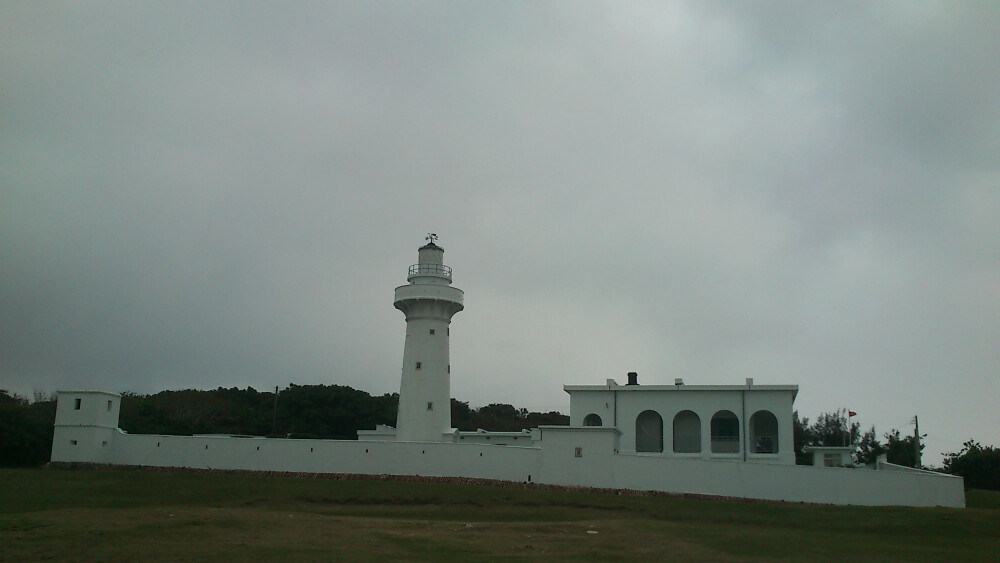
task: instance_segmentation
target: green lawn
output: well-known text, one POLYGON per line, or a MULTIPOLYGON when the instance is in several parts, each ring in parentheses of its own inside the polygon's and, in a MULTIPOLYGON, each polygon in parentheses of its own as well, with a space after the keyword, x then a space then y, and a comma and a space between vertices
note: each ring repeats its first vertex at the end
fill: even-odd
POLYGON ((806 505, 709 501, 657 496, 619 496, 601 493, 399 481, 355 481, 246 474, 111 470, 0 470, 0 560, 231 560, 492 561, 664 560, 681 561, 976 561, 997 560, 1000 553, 1000 493, 971 490, 967 509, 834 507, 806 505))

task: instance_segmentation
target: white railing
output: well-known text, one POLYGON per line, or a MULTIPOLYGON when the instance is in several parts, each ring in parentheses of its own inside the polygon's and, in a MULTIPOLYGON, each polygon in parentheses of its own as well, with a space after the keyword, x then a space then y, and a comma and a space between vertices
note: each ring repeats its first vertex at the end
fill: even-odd
POLYGON ((450 280, 452 279, 452 269, 448 266, 437 264, 430 264, 422 263, 409 266, 408 277, 412 277, 422 275, 433 275, 446 278, 450 280))

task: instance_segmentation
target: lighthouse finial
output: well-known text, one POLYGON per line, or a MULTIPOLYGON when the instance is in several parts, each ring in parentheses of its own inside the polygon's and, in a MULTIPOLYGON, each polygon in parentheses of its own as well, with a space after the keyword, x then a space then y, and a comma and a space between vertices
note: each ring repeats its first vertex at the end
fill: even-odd
POLYGON ((438 236, 434 233, 428 233, 428 235, 424 238, 429 241, 429 243, 433 245, 438 238, 438 236))

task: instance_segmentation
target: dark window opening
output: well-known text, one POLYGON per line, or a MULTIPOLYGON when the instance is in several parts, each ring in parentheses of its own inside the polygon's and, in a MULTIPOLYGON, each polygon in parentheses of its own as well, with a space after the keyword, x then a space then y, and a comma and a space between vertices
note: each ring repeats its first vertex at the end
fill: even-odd
POLYGON ((76 397, 74 405, 74 410, 79 410, 81 409, 82 399, 76 397))
POLYGON ((663 452, 663 423, 662 418, 657 412, 650 410, 641 412, 636 419, 636 426, 635 443, 637 452, 663 452))
POLYGON ((429 411, 433 410, 433 402, 427 402, 427 410, 429 411))
POLYGON ((733 412, 726 410, 716 412, 711 421, 710 431, 711 439, 711 451, 714 453, 740 453, 740 425, 739 420, 733 412))
POLYGON ((429 333, 430 335, 434 335, 435 333, 435 329, 431 328, 433 329, 429 329, 429 333))
POLYGON ((697 414, 690 410, 685 410, 680 412, 674 417, 673 424, 673 451, 676 453, 701 453, 701 421, 697 414))
POLYGON ((416 370, 420 370, 422 367, 422 363, 420 362, 416 362, 415 364, 415 368, 416 370))
POLYGON ((751 447, 753 453, 758 453, 771 454, 778 453, 778 423, 774 414, 764 409, 753 414, 749 421, 749 434, 751 447))

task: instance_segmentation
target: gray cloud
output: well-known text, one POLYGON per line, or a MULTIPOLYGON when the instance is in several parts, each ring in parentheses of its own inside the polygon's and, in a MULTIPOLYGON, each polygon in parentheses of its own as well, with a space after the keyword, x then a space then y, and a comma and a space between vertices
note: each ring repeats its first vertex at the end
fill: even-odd
POLYGON ((734 383, 746 378, 801 385, 797 406, 806 416, 848 405, 884 432, 920 413, 933 453, 958 449, 969 436, 995 444, 1000 292, 1000 195, 997 140, 1000 21, 993 3, 810 5, 772 3, 498 4, 304 4, 298 7, 237 3, 64 5, 36 2, 0 6, 0 385, 24 392, 80 386, 141 392, 188 387, 341 383, 382 394, 397 388, 404 322, 390 301, 426 231, 438 232, 468 303, 453 330, 453 395, 476 403, 509 402, 538 409, 567 408, 562 383, 599 382, 638 369, 644 382, 734 383))

